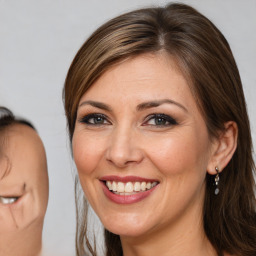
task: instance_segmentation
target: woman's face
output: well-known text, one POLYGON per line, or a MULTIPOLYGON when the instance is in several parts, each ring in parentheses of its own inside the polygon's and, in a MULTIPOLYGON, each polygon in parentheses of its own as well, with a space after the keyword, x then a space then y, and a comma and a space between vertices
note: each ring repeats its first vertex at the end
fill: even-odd
POLYGON ((159 55, 145 55, 130 59, 113 67, 103 74, 82 97, 79 104, 76 124, 72 142, 74 158, 82 187, 86 197, 106 228, 110 231, 125 237, 134 237, 175 227, 177 224, 186 227, 188 223, 195 219, 202 222, 202 211, 205 188, 205 175, 211 160, 213 146, 210 140, 204 120, 198 109, 187 83, 183 76, 170 58, 163 54, 159 55))
POLYGON ((43 145, 37 133, 31 128, 27 126, 19 124, 11 125, 6 134, 5 143, 3 146, 3 156, 0 162, 0 185, 0 194, 1 198, 0 205, 0 234, 5 236, 16 230, 21 230, 27 228, 31 228, 33 222, 42 233, 42 225, 48 201, 48 179, 46 157, 43 145), (4 172, 8 171, 4 177, 2 177, 4 172))

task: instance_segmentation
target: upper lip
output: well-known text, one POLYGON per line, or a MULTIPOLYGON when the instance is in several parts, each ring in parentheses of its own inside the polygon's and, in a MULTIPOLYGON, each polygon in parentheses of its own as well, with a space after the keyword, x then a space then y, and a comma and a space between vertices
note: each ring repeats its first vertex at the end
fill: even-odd
POLYGON ((104 176, 99 179, 102 181, 114 181, 126 183, 129 182, 137 182, 135 181, 140 182, 160 182, 156 179, 153 179, 145 178, 137 176, 122 176, 111 175, 107 176, 104 176))

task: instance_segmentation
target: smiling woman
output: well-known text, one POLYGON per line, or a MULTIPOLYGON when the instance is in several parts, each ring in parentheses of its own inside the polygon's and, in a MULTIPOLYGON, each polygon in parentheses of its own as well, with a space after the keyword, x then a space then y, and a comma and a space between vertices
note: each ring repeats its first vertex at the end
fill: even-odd
POLYGON ((0 110, 0 169, 0 255, 9 256, 17 255, 24 256, 33 256, 41 254, 42 240, 42 235, 43 223, 48 200, 48 179, 46 159, 44 148, 41 140, 31 123, 21 119, 17 119, 13 116, 12 112, 5 108, 1 107, 0 110))
MULTIPOLYGON (((205 17, 189 6, 181 4, 172 4, 164 8, 147 8, 127 13, 111 20, 98 29, 83 45, 74 59, 67 76, 64 89, 64 100, 72 150, 80 182, 85 196, 105 227, 106 256, 152 255, 188 255, 192 256, 221 255, 253 256, 256 252, 256 222, 252 150, 250 130, 239 72, 229 46, 221 32, 205 17)), ((97 255, 87 237, 87 215, 86 200, 80 209, 77 200, 77 256, 86 255, 85 244, 92 255, 97 255)))

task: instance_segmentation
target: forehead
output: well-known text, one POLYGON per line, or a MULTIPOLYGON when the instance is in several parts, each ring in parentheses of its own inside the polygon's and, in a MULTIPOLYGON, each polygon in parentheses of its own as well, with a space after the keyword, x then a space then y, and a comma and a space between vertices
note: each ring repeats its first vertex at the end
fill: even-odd
POLYGON ((150 54, 140 55, 117 64, 106 71, 86 92, 81 98, 80 103, 85 100, 93 99, 102 101, 113 100, 116 96, 116 101, 121 100, 123 102, 129 100, 136 103, 136 99, 143 101, 152 100, 160 98, 169 97, 173 99, 180 100, 185 97, 190 100, 190 103, 194 102, 192 94, 186 78, 184 77, 175 60, 166 53, 160 53, 156 54, 150 54))

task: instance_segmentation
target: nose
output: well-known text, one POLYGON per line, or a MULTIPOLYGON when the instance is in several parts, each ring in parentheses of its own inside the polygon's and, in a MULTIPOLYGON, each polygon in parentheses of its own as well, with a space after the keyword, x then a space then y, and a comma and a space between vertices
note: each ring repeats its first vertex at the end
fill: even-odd
POLYGON ((124 168, 132 164, 136 164, 140 163, 143 159, 143 150, 140 148, 139 143, 138 136, 136 136, 136 132, 131 129, 127 128, 121 128, 114 130, 109 140, 109 144, 108 148, 106 152, 106 157, 107 161, 119 168, 124 168))

